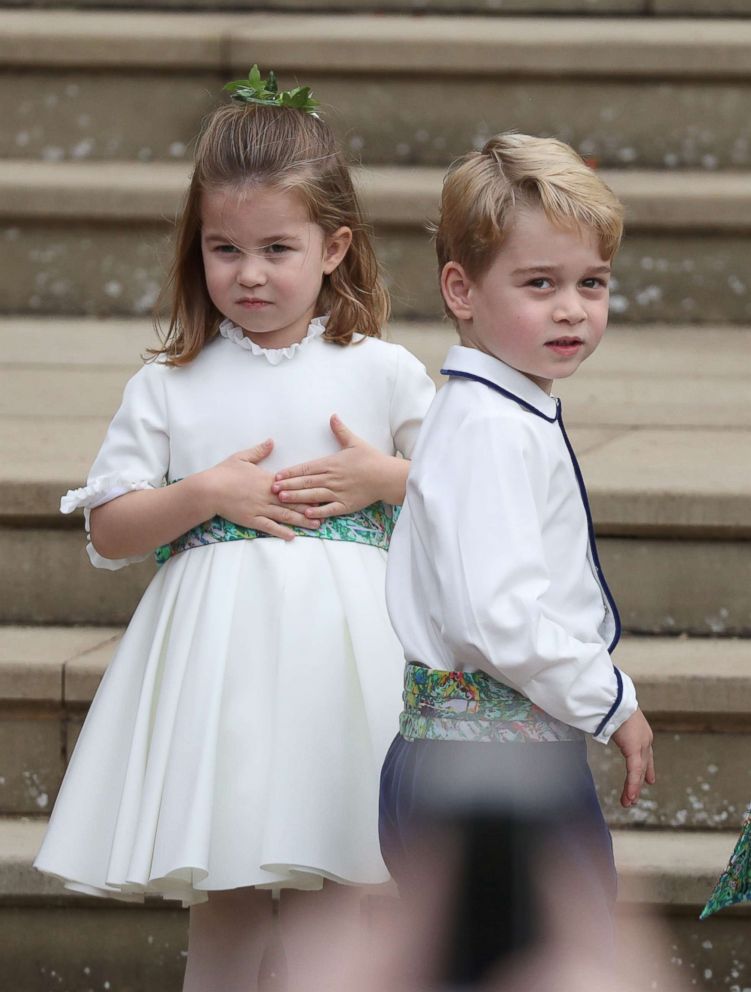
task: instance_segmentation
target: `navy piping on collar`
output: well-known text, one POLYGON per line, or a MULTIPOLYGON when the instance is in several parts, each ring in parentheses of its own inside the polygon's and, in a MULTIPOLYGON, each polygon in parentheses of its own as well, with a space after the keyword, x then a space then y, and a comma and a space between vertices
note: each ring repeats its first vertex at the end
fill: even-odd
POLYGON ((515 394, 501 387, 493 381, 471 373, 445 368, 441 368, 440 373, 447 376, 467 379, 476 381, 487 386, 514 401, 530 412, 540 417, 550 423, 554 423, 558 417, 558 411, 554 417, 550 417, 543 413, 532 404, 522 399, 515 394))
MULTIPOLYGON (((538 416, 549 423, 558 423, 565 444, 573 467, 587 521, 589 544, 597 578, 612 614, 615 626, 614 634, 607 651, 611 653, 619 642, 621 634, 621 622, 618 610, 603 573, 596 545, 596 540, 591 510, 580 466, 564 426, 560 401, 556 399, 556 414, 552 417, 547 416, 533 405, 488 379, 471 373, 447 368, 443 368, 440 373, 447 376, 473 380, 485 385, 520 405, 528 411, 538 416)), ((613 665, 617 685, 615 701, 594 732, 594 736, 598 736, 621 704, 623 693, 623 681, 619 669, 613 665)))

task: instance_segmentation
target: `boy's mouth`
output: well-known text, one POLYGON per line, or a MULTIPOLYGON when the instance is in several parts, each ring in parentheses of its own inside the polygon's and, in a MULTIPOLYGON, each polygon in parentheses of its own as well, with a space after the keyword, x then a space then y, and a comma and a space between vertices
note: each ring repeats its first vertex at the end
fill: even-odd
POLYGON ((546 342, 545 346, 549 348, 558 354, 565 356, 573 355, 580 349, 583 344, 583 340, 575 336, 563 336, 546 342))

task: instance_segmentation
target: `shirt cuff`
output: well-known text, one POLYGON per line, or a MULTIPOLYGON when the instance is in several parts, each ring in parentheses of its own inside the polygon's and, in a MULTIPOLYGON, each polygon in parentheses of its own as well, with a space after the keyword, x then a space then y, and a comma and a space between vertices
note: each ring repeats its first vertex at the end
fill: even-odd
POLYGON ((614 671, 616 675, 618 689, 611 709, 603 719, 593 735, 593 740, 606 745, 612 736, 619 728, 638 708, 635 688, 630 677, 614 666, 614 671))

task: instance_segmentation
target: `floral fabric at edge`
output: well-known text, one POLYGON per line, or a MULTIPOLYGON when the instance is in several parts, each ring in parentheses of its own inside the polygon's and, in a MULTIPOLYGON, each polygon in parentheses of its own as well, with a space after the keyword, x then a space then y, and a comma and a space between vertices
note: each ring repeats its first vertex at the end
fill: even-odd
POLYGON ((744 816, 741 833, 727 867, 720 877, 710 897, 700 915, 701 920, 725 907, 743 902, 751 902, 751 805, 744 816))
MULTIPOLYGON (((399 507, 379 501, 355 513, 324 519, 318 529, 310 530, 296 527, 292 528, 299 536, 359 543, 388 550, 391 535, 399 513, 399 507)), ((155 555, 158 565, 162 565, 173 556, 187 549, 223 542, 267 538, 269 534, 236 524, 220 516, 216 516, 182 535, 172 542, 156 549, 155 555)))
POLYGON ((400 735, 407 740, 453 740, 495 742, 549 742, 579 740, 584 737, 583 732, 551 717, 526 697, 482 672, 436 671, 418 663, 408 663, 405 670, 404 710, 400 718, 400 735))

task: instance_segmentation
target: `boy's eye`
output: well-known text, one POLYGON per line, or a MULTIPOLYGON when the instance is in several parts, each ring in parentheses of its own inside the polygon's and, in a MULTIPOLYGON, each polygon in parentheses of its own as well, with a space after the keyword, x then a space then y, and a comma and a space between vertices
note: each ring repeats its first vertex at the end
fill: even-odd
POLYGON ((551 284, 550 278, 545 277, 538 277, 530 280, 527 284, 533 288, 540 289, 544 289, 548 288, 551 284))
POLYGON ((591 277, 583 280, 582 285, 588 289, 592 289, 607 288, 608 285, 607 280, 599 277, 591 277))

